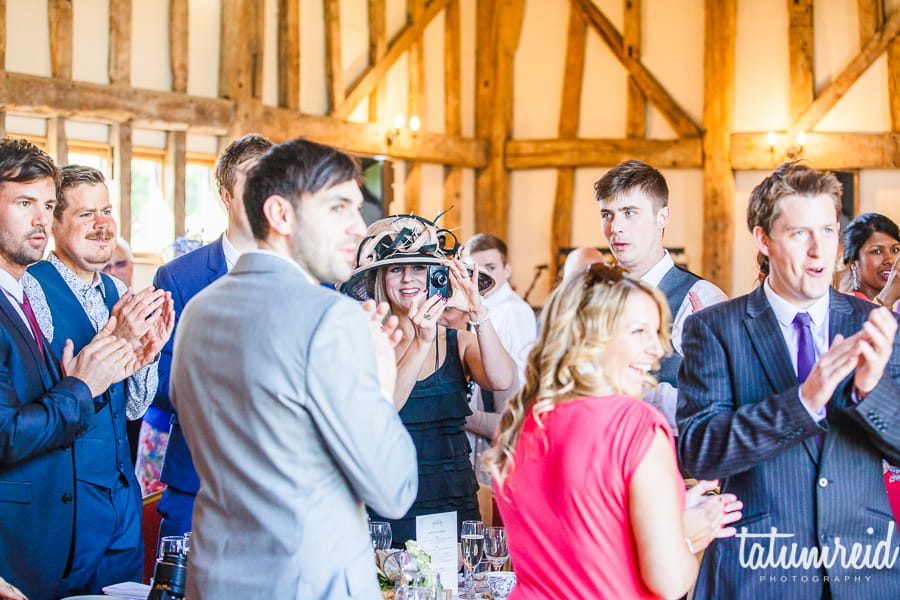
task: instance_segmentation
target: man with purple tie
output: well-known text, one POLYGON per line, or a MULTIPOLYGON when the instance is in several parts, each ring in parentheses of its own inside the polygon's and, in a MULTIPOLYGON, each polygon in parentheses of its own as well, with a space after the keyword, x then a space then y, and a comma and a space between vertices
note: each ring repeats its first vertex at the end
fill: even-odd
POLYGON ((736 524, 737 537, 715 541, 705 553, 694 597, 700 600, 719 598, 754 600, 760 598, 803 600, 900 597, 900 570, 892 563, 897 560, 895 528, 883 483, 881 459, 900 460, 900 356, 896 317, 888 310, 831 289, 838 248, 841 187, 834 175, 797 163, 785 163, 753 190, 748 207, 748 226, 757 245, 764 282, 750 294, 708 308, 686 319, 683 337, 684 359, 678 377, 679 457, 684 468, 696 478, 721 478, 723 490, 737 494, 744 502, 744 519, 736 524))
POLYGON ((75 466, 72 448, 74 440, 95 426, 95 397, 133 372, 134 352, 128 343, 111 335, 117 322, 114 316, 74 358, 72 341, 67 342, 58 363, 41 331, 21 283, 26 268, 44 255, 55 206, 59 172, 49 155, 25 140, 1 139, 0 144, 0 328, 0 573, 13 579, 30 600, 47 600, 59 598, 72 565, 75 506, 75 466))

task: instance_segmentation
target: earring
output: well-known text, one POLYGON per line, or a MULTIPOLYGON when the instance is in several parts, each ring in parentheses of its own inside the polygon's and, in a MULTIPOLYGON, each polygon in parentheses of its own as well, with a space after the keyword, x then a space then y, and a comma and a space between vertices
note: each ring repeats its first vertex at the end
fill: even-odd
POLYGON ((851 291, 858 291, 860 284, 857 271, 854 267, 850 267, 851 275, 851 291))

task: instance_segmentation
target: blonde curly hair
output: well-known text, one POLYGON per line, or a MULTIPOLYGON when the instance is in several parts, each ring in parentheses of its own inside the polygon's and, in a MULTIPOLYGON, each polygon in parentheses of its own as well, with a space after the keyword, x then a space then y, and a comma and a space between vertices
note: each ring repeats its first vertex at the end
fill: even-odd
MULTIPOLYGON (((541 427, 541 416, 553 410, 556 405, 576 397, 610 395, 618 392, 597 364, 608 343, 620 330, 622 313, 632 295, 644 293, 653 298, 659 310, 660 322, 659 340, 666 353, 670 350, 670 312, 667 301, 659 290, 608 265, 596 264, 587 268, 581 276, 570 277, 552 292, 543 310, 539 336, 528 357, 524 387, 509 401, 501 417, 499 431, 493 447, 485 454, 484 463, 500 488, 513 466, 515 446, 529 409, 541 427)), ((656 386, 656 380, 648 373, 647 386, 656 386)))

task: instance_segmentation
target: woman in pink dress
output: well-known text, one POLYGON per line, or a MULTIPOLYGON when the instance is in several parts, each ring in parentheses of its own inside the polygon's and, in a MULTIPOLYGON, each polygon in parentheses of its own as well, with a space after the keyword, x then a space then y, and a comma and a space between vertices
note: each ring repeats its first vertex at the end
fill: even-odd
MULTIPOLYGON (((865 213, 855 218, 848 226, 844 235, 844 246, 843 261, 850 273, 849 292, 862 299, 897 310, 900 297, 900 267, 897 259, 900 255, 900 229, 889 217, 876 213, 865 213)), ((895 519, 900 521, 900 468, 884 461, 885 484, 895 519)))
POLYGON ((709 486, 698 486, 685 497, 684 484, 677 467, 671 431, 662 413, 638 399, 653 381, 650 374, 668 347, 669 316, 666 301, 657 290, 606 265, 594 264, 581 275, 566 279, 551 295, 543 311, 540 338, 530 354, 523 391, 506 405, 495 446, 485 460, 493 475, 495 495, 509 538, 509 551, 519 580, 509 600, 588 598, 594 599, 681 598, 697 578, 698 561, 695 555, 716 538, 735 534, 733 528, 723 526, 740 518, 740 502, 732 495, 700 497, 709 486), (685 512, 685 503, 697 506, 685 512))

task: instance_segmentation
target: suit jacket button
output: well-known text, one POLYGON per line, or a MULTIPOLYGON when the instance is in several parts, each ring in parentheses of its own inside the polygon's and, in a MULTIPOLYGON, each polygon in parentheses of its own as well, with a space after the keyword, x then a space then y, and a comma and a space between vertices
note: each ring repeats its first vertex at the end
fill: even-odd
POLYGON ((73 498, 73 496, 72 495, 67 493, 63 495, 61 499, 63 503, 68 503, 72 502, 73 498))
POLYGON ((828 486, 829 485, 829 481, 826 477, 823 477, 819 478, 818 483, 819 487, 824 488, 828 486))

